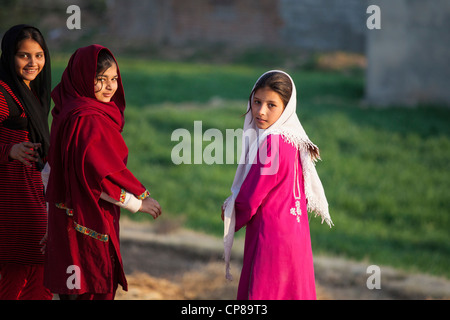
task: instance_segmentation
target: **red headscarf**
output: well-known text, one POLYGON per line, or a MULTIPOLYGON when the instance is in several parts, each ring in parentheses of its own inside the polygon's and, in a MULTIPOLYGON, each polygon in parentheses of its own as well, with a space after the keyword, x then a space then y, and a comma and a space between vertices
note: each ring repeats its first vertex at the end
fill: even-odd
POLYGON ((101 102, 95 98, 94 87, 94 81, 96 74, 98 56, 101 50, 106 50, 112 55, 108 49, 99 45, 92 45, 77 50, 70 59, 68 65, 63 74, 61 81, 53 91, 51 95, 55 103, 51 133, 49 156, 49 162, 51 169, 46 197, 48 202, 55 204, 63 204, 68 208, 73 209, 73 217, 76 223, 101 233, 108 233, 107 225, 98 201, 102 191, 101 183, 107 176, 125 170, 128 153, 128 149, 121 135, 124 124, 124 115, 125 103, 123 86, 118 66, 116 61, 118 76, 118 87, 110 103, 101 102))

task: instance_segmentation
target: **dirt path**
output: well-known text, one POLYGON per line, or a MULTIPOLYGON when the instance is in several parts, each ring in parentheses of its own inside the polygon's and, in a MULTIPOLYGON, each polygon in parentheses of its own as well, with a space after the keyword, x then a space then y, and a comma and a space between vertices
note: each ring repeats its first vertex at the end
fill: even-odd
MULTIPOLYGON (((183 299, 235 299, 241 264, 243 242, 239 239, 235 242, 233 254, 232 273, 235 280, 229 283, 224 277, 224 265, 222 259, 222 243, 221 239, 176 227, 171 227, 166 224, 137 223, 124 219, 121 224, 121 244, 125 270, 129 284, 129 292, 118 290, 116 299, 144 299, 149 300, 170 299, 174 300, 183 299)), ((315 270, 318 299, 450 299, 450 280, 419 274, 410 274, 388 267, 381 266, 381 289, 368 290, 366 283, 368 276, 367 271, 368 263, 354 262, 338 258, 315 256, 315 270)))

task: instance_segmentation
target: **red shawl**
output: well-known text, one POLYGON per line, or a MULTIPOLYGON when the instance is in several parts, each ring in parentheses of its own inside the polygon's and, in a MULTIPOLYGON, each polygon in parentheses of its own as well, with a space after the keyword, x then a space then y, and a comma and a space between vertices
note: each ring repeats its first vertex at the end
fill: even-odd
MULTIPOLYGON (((102 234, 109 234, 108 225, 99 206, 99 200, 102 190, 101 186, 102 182, 107 176, 126 170, 126 163, 128 155, 128 149, 121 135, 124 124, 124 113, 125 105, 124 92, 118 66, 118 88, 110 103, 103 103, 95 98, 94 89, 94 79, 96 75, 97 57, 101 50, 106 50, 110 53, 108 49, 99 45, 93 45, 76 50, 70 59, 67 67, 62 76, 61 82, 53 91, 51 96, 56 104, 52 112, 53 120, 51 131, 51 145, 48 158, 51 169, 46 198, 49 203, 63 204, 68 208, 73 209, 73 218, 76 223, 102 234)), ((136 190, 126 190, 132 193, 141 194, 143 186, 136 180, 136 190)))

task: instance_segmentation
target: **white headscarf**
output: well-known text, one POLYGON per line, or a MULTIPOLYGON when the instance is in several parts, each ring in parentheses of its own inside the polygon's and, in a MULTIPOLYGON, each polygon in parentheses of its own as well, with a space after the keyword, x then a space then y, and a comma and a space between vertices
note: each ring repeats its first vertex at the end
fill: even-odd
POLYGON ((308 211, 313 213, 322 217, 322 224, 324 220, 331 227, 333 224, 329 214, 327 201, 322 184, 315 168, 315 162, 319 159, 317 146, 311 142, 301 124, 296 113, 296 90, 295 85, 292 79, 287 73, 277 70, 273 70, 265 73, 261 76, 255 84, 254 89, 260 78, 268 73, 275 72, 283 73, 288 76, 292 84, 292 93, 289 101, 279 119, 267 129, 263 130, 258 129, 253 119, 249 101, 243 129, 243 137, 241 157, 236 172, 231 191, 231 196, 224 201, 224 257, 226 264, 226 278, 230 280, 232 279, 230 272, 230 263, 231 249, 233 244, 235 228, 235 200, 246 177, 256 157, 260 143, 263 142, 268 135, 281 135, 283 139, 295 146, 300 154, 303 172, 308 211), (315 157, 311 154, 311 150, 316 151, 317 157, 315 157), (246 141, 244 144, 244 137, 246 137, 246 141))

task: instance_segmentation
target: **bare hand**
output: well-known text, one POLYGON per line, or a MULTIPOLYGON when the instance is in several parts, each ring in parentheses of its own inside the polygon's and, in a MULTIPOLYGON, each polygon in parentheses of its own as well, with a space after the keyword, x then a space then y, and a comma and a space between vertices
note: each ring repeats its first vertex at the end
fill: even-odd
POLYGON ((36 151, 41 145, 40 143, 24 142, 21 143, 13 145, 10 151, 9 157, 12 159, 20 161, 20 162, 29 167, 32 167, 32 163, 38 161, 38 152, 36 151))
POLYGON ((141 209, 140 207, 139 211, 142 212, 147 213, 153 216, 154 219, 158 218, 158 217, 162 214, 161 207, 158 202, 154 199, 150 197, 147 198, 142 201, 141 209))

